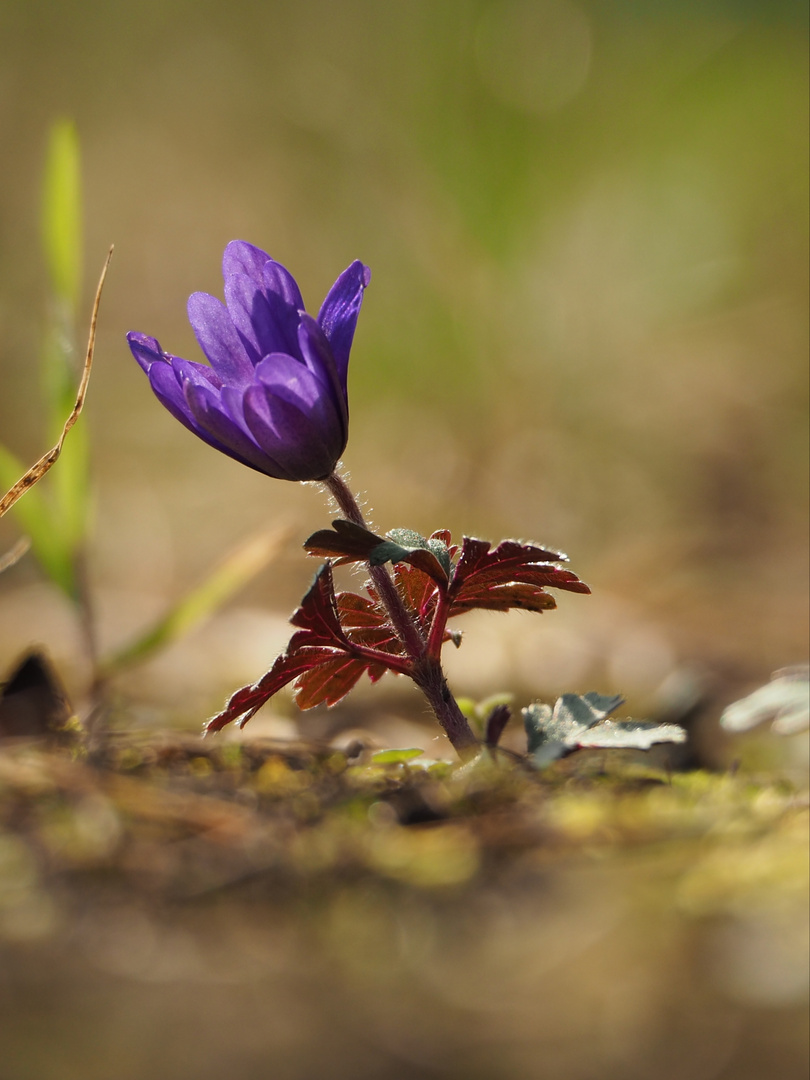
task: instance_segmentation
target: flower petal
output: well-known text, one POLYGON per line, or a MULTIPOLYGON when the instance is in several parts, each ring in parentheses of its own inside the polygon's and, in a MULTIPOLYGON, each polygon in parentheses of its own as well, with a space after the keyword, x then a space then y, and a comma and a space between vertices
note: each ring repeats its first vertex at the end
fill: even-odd
POLYGON ((181 385, 188 382, 208 388, 212 388, 216 392, 220 391, 223 385, 222 379, 218 375, 210 366, 194 361, 190 361, 164 353, 164 358, 171 367, 181 385))
POLYGON ((346 444, 335 425, 322 426, 312 414, 303 411, 293 404, 270 393, 261 384, 254 384, 246 390, 244 397, 244 412, 246 424, 258 443, 272 457, 284 465, 292 480, 324 480, 333 470, 346 444))
POLYGON ((190 296, 187 307, 189 320, 200 347, 214 369, 224 382, 234 385, 245 385, 253 378, 253 367, 240 337, 224 305, 217 298, 202 292, 196 292, 190 296))
POLYGON ((159 343, 156 338, 137 332, 129 332, 126 337, 133 356, 144 371, 148 374, 152 364, 158 361, 163 361, 163 354, 159 343))
POLYGON ((347 373, 350 351, 364 292, 370 281, 371 270, 359 261, 355 261, 343 272, 331 288, 320 309, 317 320, 331 346, 343 390, 346 394, 347 373))
POLYGON ((307 368, 329 388, 333 399, 338 408, 342 421, 345 441, 348 431, 348 406, 345 380, 341 381, 331 348, 322 330, 312 317, 304 313, 301 317, 298 333, 299 347, 307 368))
POLYGON ((194 430, 204 439, 240 462, 268 475, 282 479, 294 479, 274 458, 257 445, 251 434, 226 412, 216 393, 198 384, 186 383, 185 388, 185 397, 196 425, 194 430))
POLYGON ((224 251, 222 267, 223 276, 226 283, 233 274, 244 274, 252 279, 257 287, 263 287, 263 267, 270 260, 270 256, 261 249, 245 241, 237 240, 228 243, 224 251))
POLYGON ((226 282, 233 274, 244 274, 253 280, 257 288, 274 293, 296 310, 304 308, 304 303, 299 289, 294 279, 284 266, 272 259, 266 252, 244 241, 233 241, 226 246, 223 261, 223 275, 226 282))
MULTIPOLYGON (((149 380, 153 391, 160 401, 173 416, 201 438, 211 441, 208 437, 200 428, 192 414, 185 397, 183 384, 177 379, 176 374, 168 363, 155 363, 149 371, 149 380)), ((220 450, 222 447, 216 444, 220 450)))
POLYGON ((297 330, 299 317, 298 310, 290 305, 276 293, 261 291, 251 277, 241 273, 232 273, 225 283, 225 296, 229 315, 245 346, 250 360, 254 365, 262 358, 271 353, 280 352, 298 355, 297 330))
POLYGON ((263 279, 266 290, 278 296, 287 304, 295 310, 304 310, 305 306, 300 290, 295 280, 283 265, 270 258, 263 268, 263 279))
POLYGON ((320 402, 325 399, 328 403, 331 396, 330 388, 322 379, 299 360, 283 353, 272 353, 261 360, 256 368, 255 374, 265 388, 273 394, 306 411, 317 408, 320 402))

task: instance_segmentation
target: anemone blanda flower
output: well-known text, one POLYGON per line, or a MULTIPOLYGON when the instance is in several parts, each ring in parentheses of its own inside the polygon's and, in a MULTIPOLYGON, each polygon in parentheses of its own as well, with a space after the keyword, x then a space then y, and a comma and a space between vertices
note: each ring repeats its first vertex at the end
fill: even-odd
POLYGON ((370 270, 357 260, 344 271, 331 288, 316 319, 306 313, 298 285, 286 269, 261 250, 241 240, 228 243, 223 258, 225 305, 209 294, 196 292, 188 300, 188 317, 199 344, 211 366, 186 360, 164 352, 155 338, 133 331, 126 336, 133 355, 147 374, 154 393, 171 414, 208 444, 246 465, 272 477, 294 481, 326 479, 333 471, 346 445, 348 433, 347 372, 350 351, 364 290, 370 279, 370 270))

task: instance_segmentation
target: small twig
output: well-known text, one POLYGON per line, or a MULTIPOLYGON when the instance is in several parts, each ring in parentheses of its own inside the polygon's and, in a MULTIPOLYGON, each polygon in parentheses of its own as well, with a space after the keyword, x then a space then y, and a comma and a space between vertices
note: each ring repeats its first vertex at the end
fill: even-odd
POLYGON ((55 446, 40 458, 12 487, 0 500, 0 518, 18 501, 21 496, 47 473, 60 456, 66 436, 77 420, 83 408, 93 360, 97 321, 102 291, 108 268, 113 252, 111 245, 99 280, 92 311, 87 351, 83 370, 74 405, 64 425, 63 430, 55 446))

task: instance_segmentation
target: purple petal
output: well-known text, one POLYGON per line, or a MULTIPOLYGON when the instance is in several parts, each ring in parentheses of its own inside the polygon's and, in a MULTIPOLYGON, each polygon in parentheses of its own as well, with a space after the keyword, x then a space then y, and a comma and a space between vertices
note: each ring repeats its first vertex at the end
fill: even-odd
POLYGON ((133 356, 144 371, 148 373, 153 363, 163 360, 162 350, 156 338, 137 332, 129 332, 126 337, 133 356))
POLYGON ((257 288, 263 287, 263 271, 265 264, 271 260, 269 255, 261 249, 244 241, 231 241, 226 247, 223 256, 222 270, 225 283, 233 274, 244 274, 253 280, 257 288))
POLYGON ((331 396, 330 387, 302 362, 284 353, 274 353, 263 358, 256 367, 256 376, 267 390, 303 410, 312 410, 324 399, 329 400, 331 396))
POLYGON ((224 411, 217 394, 198 384, 187 383, 185 387, 186 401, 195 422, 195 431, 204 439, 238 461, 266 474, 283 479, 292 479, 284 468, 258 446, 247 430, 224 411))
POLYGON ((234 273, 225 281, 225 296, 229 315, 243 342, 252 363, 256 364, 263 357, 271 353, 282 352, 294 355, 298 354, 297 331, 299 317, 298 310, 287 303, 276 293, 266 293, 257 288, 254 281, 244 273, 234 273))
POLYGON ((244 241, 233 241, 226 246, 223 261, 223 275, 226 282, 235 274, 244 274, 252 280, 257 288, 277 294, 286 303, 297 310, 304 308, 304 303, 299 289, 294 279, 284 266, 272 259, 266 252, 244 241))
POLYGON ((339 277, 330 290, 321 307, 317 320, 331 346, 340 380, 345 394, 349 356, 357 320, 362 302, 364 290, 370 283, 371 270, 359 261, 354 261, 339 277))
POLYGON ((196 434, 205 437, 196 422, 187 403, 182 385, 178 380, 171 366, 167 363, 155 363, 149 371, 149 379, 153 392, 172 415, 196 434))
POLYGON ((347 434, 348 416, 347 394, 345 381, 341 381, 331 348, 322 330, 311 316, 304 313, 301 317, 298 334, 300 350, 307 368, 331 389, 331 395, 337 405, 342 419, 345 440, 347 434))
MULTIPOLYGON (((154 364, 149 373, 150 383, 155 394, 170 413, 199 438, 217 450, 233 457, 252 467, 257 467, 250 461, 246 461, 234 454, 228 446, 213 436, 201 426, 191 411, 187 400, 186 385, 193 385, 182 379, 169 363, 154 364)), ((211 394, 211 389, 204 391, 211 394)))
POLYGON ((270 396, 262 386, 254 384, 247 389, 244 398, 244 411, 246 424, 259 444, 272 457, 283 464, 292 479, 301 480, 322 480, 332 472, 346 443, 334 425, 322 426, 312 414, 308 414, 280 397, 270 396))
POLYGON ((283 265, 271 259, 263 267, 263 278, 265 287, 269 292, 279 296, 285 303, 296 310, 304 310, 305 306, 303 299, 296 281, 283 265))
POLYGON ((202 292, 196 292, 190 296, 188 303, 188 317, 200 347, 214 369, 225 383, 241 386, 245 385, 253 378, 253 368, 241 339, 223 304, 214 297, 202 292))
POLYGON ((182 385, 187 382, 208 388, 212 388, 216 391, 221 390, 223 384, 221 379, 214 369, 207 365, 193 361, 190 361, 164 353, 164 357, 170 365, 178 381, 182 385))

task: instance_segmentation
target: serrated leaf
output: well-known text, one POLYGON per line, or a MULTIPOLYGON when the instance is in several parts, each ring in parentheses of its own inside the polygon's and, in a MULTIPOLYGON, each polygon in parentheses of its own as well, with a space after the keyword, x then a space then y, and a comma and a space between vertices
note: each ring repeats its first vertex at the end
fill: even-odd
POLYGON ((387 615, 372 599, 349 592, 342 592, 337 594, 336 599, 340 621, 344 629, 380 627, 387 622, 387 615))
POLYGON ((240 728, 279 690, 289 683, 296 682, 296 702, 301 709, 309 709, 319 704, 334 705, 348 693, 364 673, 375 683, 390 669, 402 671, 402 648, 375 599, 347 592, 335 594, 330 564, 326 563, 319 570, 312 585, 290 621, 299 628, 272 667, 258 682, 235 692, 221 712, 208 721, 204 733, 214 733, 233 721, 239 721, 240 728), (362 649, 375 649, 375 656, 365 656, 362 649), (390 664, 383 658, 387 652, 391 657, 390 664))
POLYGON ((340 622, 350 642, 399 655, 402 655, 402 646, 389 622, 388 615, 375 599, 348 592, 337 594, 336 599, 340 622))
POLYGON ((321 704, 331 706, 337 703, 351 691, 368 666, 367 662, 355 658, 346 654, 339 654, 315 667, 310 668, 298 677, 295 696, 296 703, 301 710, 307 710, 321 704))
POLYGON ((485 587, 480 590, 472 589, 466 592, 464 602, 455 601, 451 609, 451 615, 454 617, 475 609, 502 611, 513 609, 520 609, 539 612, 556 608, 556 599, 541 588, 517 583, 511 584, 485 587))
POLYGON ((401 749, 391 749, 375 752, 371 757, 371 762, 376 765, 385 764, 398 764, 407 762, 421 756, 425 752, 419 748, 403 748, 401 749))
POLYGON ((241 688, 231 695, 223 710, 210 719, 204 726, 204 735, 213 734, 232 722, 239 720, 239 726, 243 727, 264 704, 286 685, 318 663, 331 659, 335 654, 334 650, 313 648, 301 650, 292 654, 288 651, 277 657, 271 669, 255 683, 241 688))
POLYGON ((565 694, 558 699, 553 708, 543 703, 534 703, 523 710, 524 724, 527 733, 528 749, 535 765, 542 767, 578 748, 631 748, 647 750, 656 742, 683 742, 686 738, 685 730, 676 725, 632 720, 617 722, 606 719, 623 701, 622 697, 589 693, 585 695, 565 694))
POLYGON ((557 604, 544 589, 549 587, 584 593, 590 593, 588 586, 569 570, 565 570, 555 564, 568 558, 562 553, 513 540, 502 541, 494 550, 488 542, 465 536, 448 592, 451 602, 450 617, 478 608, 504 611, 514 607, 537 611, 549 610, 557 604))
POLYGON ((317 571, 312 583, 301 604, 289 621, 295 626, 307 631, 311 636, 311 645, 322 644, 336 646, 342 648, 346 641, 340 622, 334 588, 332 571, 329 563, 325 563, 317 571))
POLYGON ((418 619, 424 631, 427 632, 434 612, 437 596, 437 586, 434 580, 420 569, 407 564, 402 563, 394 567, 394 579, 401 597, 414 617, 418 619))

